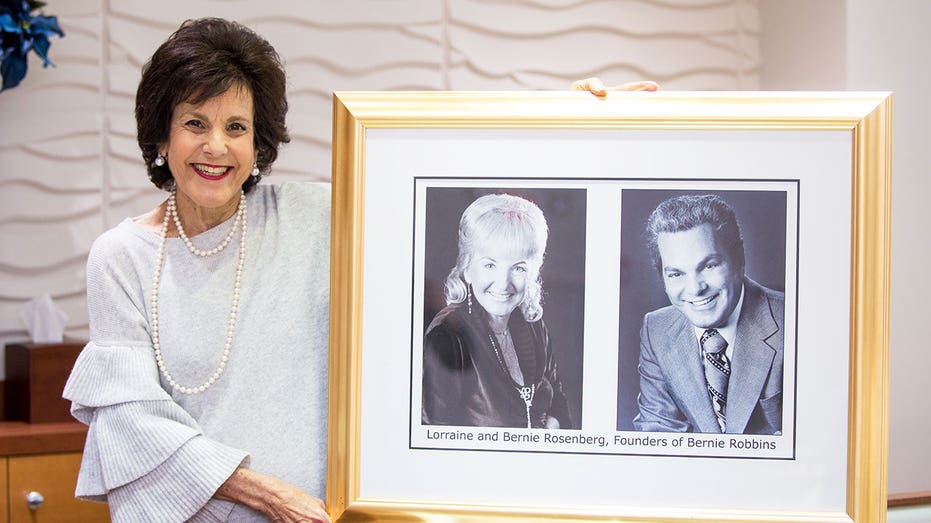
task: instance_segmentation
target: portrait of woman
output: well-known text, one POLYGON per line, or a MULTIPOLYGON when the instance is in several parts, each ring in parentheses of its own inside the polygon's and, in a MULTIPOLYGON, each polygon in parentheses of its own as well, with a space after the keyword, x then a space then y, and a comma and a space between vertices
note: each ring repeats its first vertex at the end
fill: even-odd
POLYGON ((544 320, 544 289, 541 275, 550 229, 542 210, 530 200, 504 192, 495 192, 478 197, 467 206, 459 221, 455 264, 446 278, 443 291, 445 306, 434 316, 425 329, 423 351, 422 424, 433 425, 564 429, 578 426, 571 415, 556 356, 557 349, 544 320))

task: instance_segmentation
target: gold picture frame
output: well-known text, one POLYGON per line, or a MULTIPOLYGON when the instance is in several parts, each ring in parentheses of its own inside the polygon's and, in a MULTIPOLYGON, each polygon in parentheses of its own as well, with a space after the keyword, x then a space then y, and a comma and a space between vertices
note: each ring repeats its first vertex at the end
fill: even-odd
MULTIPOLYGON (((888 93, 829 93, 701 92, 611 93, 606 99, 579 92, 336 92, 334 99, 327 508, 335 521, 483 521, 830 522, 879 523, 885 521, 888 413, 892 95, 888 93), (802 186, 798 215, 802 240, 817 235, 823 225, 825 238, 843 230, 849 251, 814 252, 802 242, 796 260, 799 369, 791 457, 780 461, 641 455, 611 456, 600 460, 606 468, 570 478, 578 492, 551 501, 484 493, 471 487, 484 478, 460 477, 444 487, 444 479, 461 464, 484 460, 491 464, 503 461, 499 452, 426 450, 411 444, 411 428, 417 426, 416 369, 417 321, 417 294, 422 291, 412 269, 418 256, 415 226, 420 220, 413 180, 419 176, 465 180, 494 172, 499 163, 518 170, 522 161, 534 162, 533 154, 514 159, 508 151, 540 151, 532 142, 542 136, 562 167, 580 166, 558 177, 564 182, 607 164, 589 162, 585 143, 605 136, 671 139, 701 163, 703 139, 711 149, 749 155, 740 162, 762 179, 784 176, 802 186), (712 474, 752 473, 740 482, 771 469, 779 479, 829 493, 818 499, 789 495, 706 504, 688 502, 690 488, 661 476, 624 478, 624 470, 653 470, 654 466, 673 473, 706 469, 712 474), (839 394, 826 403, 831 417, 843 420, 834 439, 838 460, 819 462, 806 451, 810 431, 823 431, 807 406, 822 394, 819 382, 810 376, 824 370, 842 380, 839 394), (804 173, 766 172, 766 161, 731 145, 746 140, 780 157, 824 137, 836 144, 829 155, 796 159, 804 173), (824 340, 807 339, 813 310, 841 310, 824 340), (817 278, 826 271, 806 265, 825 258, 845 276, 831 288, 844 290, 823 296, 817 278), (836 370, 826 360, 806 361, 817 341, 832 345, 831 353, 847 364, 836 370), (392 414, 368 403, 396 392, 411 401, 392 414), (624 497, 623 491, 651 482, 665 491, 654 497, 624 497), (502 155, 464 168, 486 147, 502 155), (366 229, 403 217, 395 229, 366 229), (612 481, 617 497, 597 493, 612 481), (399 180, 383 181, 381 171, 399 173, 399 180), (444 154, 430 152, 435 140, 444 142, 444 154), (732 140, 726 148, 715 145, 720 135, 732 140), (414 166, 404 158, 429 157, 414 166), (376 314, 390 317, 367 327, 376 314), (435 467, 428 465, 440 455, 445 460, 435 467), (821 468, 817 474, 795 469, 821 468)), ((576 472, 573 452, 542 455, 524 452, 513 459, 545 461, 556 477, 576 472)), ((653 176, 647 171, 664 161, 660 155, 643 160, 636 177, 653 176)), ((528 184, 550 179, 535 168, 528 184)), ((511 470, 504 464, 488 476, 503 476, 511 470)), ((706 163, 719 162, 725 153, 715 153, 706 163)), ((675 180, 688 180, 690 175, 678 173, 675 180)), ((703 181, 718 175, 706 170, 703 181)))

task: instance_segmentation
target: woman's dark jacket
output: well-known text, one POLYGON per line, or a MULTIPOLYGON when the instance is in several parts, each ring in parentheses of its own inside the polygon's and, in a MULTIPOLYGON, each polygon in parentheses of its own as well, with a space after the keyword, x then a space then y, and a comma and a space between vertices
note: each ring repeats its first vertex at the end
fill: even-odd
MULTIPOLYGON (((526 406, 500 357, 496 355, 492 332, 486 319, 488 314, 479 306, 473 306, 472 315, 464 304, 448 306, 438 313, 426 330, 424 340, 422 423, 429 425, 448 425, 494 427, 528 427, 526 406)), ((532 427, 542 427, 547 415, 558 418, 561 428, 572 428, 567 402, 560 383, 547 331, 542 321, 528 323, 517 310, 510 317, 509 328, 525 383, 535 388, 530 414, 532 427)))

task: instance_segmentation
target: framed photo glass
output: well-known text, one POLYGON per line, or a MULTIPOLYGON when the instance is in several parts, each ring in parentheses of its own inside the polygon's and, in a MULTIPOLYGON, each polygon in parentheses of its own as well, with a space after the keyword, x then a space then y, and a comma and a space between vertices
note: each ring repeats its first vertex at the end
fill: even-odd
POLYGON ((891 96, 886 93, 614 93, 602 100, 585 93, 431 93, 341 92, 334 95, 333 194, 328 509, 343 520, 604 521, 885 521, 891 96))

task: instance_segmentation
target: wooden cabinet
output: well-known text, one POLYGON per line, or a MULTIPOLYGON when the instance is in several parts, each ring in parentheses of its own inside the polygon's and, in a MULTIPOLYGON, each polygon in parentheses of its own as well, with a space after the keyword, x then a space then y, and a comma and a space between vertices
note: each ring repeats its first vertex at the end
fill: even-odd
POLYGON ((0 458, 0 521, 5 522, 9 521, 9 510, 8 481, 8 461, 6 457, 0 458))
POLYGON ((77 422, 49 423, 31 423, 8 421, 0 421, 0 523, 36 523, 65 522, 86 523, 109 522, 108 505, 76 500, 74 494, 87 427, 77 422), (43 503, 35 510, 30 510, 26 498, 31 491, 42 495, 43 503))
POLYGON ((83 342, 55 344, 7 345, 4 354, 6 365, 5 381, 0 381, 0 523, 106 523, 110 521, 108 505, 77 500, 74 495, 87 428, 70 417, 70 403, 61 397, 61 392, 83 342), (35 505, 31 508, 27 499, 31 493, 35 505))
POLYGON ((108 505, 78 500, 73 496, 82 454, 78 452, 52 454, 13 456, 3 458, 6 482, 8 519, 2 515, 4 510, 0 509, 0 521, 8 521, 12 523, 45 523, 49 522, 64 523, 84 523, 109 522, 108 505), (32 492, 39 493, 44 499, 40 507, 34 510, 30 509, 27 503, 27 495, 32 492))

